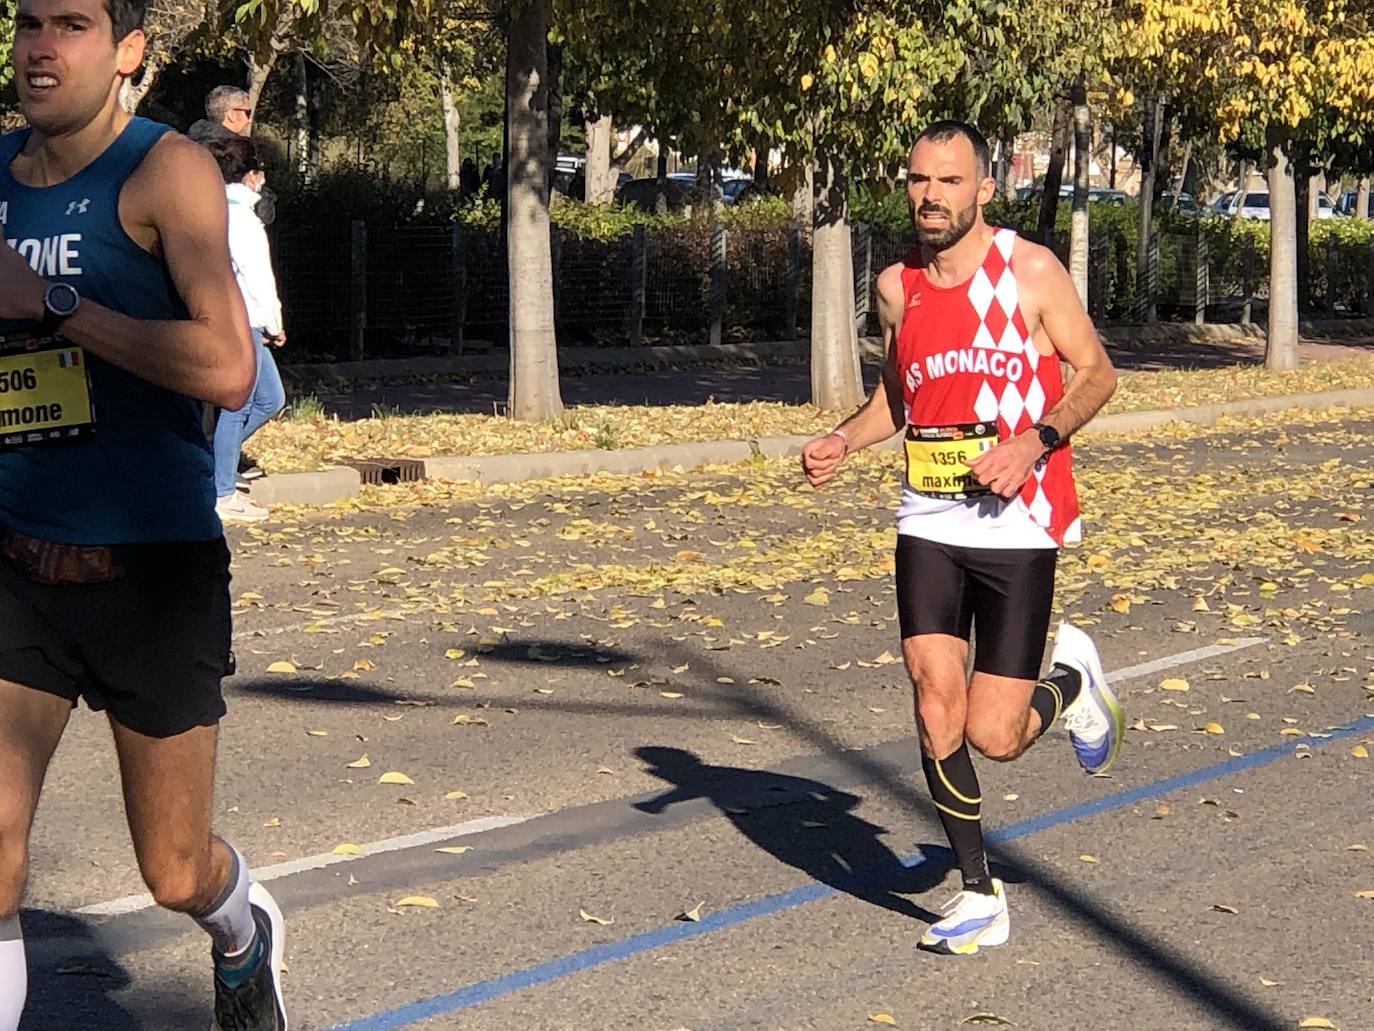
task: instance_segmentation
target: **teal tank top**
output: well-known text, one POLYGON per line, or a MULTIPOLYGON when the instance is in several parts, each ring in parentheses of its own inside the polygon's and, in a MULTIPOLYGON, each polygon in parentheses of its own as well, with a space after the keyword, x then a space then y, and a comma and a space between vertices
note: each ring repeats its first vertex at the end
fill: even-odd
MULTIPOLYGON (((74 439, 46 441, 0 448, 0 523, 43 540, 88 545, 210 540, 223 535, 214 507, 213 458, 205 404, 156 385, 87 353, 85 357, 95 415, 94 433, 74 439)), ((0 226, 4 240, 49 281, 69 283, 83 298, 140 320, 181 320, 188 314, 164 262, 132 241, 119 219, 119 197, 126 181, 169 127, 135 117, 112 144, 86 168, 58 186, 35 188, 16 182, 9 167, 29 137, 28 129, 0 136, 0 226)), ((0 320, 0 335, 33 327, 0 320)))

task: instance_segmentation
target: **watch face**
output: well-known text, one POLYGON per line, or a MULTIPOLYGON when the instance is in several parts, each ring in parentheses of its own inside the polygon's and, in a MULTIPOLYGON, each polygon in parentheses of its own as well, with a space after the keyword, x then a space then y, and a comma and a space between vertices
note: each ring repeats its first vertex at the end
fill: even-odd
POLYGON ((76 312, 79 302, 79 296, 76 290, 68 284, 58 283, 49 287, 45 297, 45 302, 49 310, 60 317, 68 317, 76 312))

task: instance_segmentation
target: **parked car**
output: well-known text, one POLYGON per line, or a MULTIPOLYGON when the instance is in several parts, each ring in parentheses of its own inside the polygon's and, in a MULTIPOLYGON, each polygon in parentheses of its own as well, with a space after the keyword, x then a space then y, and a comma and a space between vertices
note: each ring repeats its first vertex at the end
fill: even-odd
POLYGON ((615 194, 615 201, 648 212, 676 212, 703 203, 705 199, 693 176, 690 181, 670 176, 663 180, 652 177, 633 179, 620 185, 615 194))
POLYGON ((1236 194, 1232 194, 1223 214, 1232 215, 1238 214, 1243 218, 1264 221, 1270 221, 1269 196, 1267 192, 1250 192, 1245 195, 1241 209, 1237 213, 1237 202, 1242 199, 1236 194))

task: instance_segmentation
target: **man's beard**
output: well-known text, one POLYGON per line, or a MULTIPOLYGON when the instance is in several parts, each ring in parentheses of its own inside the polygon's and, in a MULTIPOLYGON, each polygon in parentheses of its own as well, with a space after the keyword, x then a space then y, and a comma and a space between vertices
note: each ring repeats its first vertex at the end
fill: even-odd
POLYGON ((924 246, 936 251, 942 251, 958 243, 970 230, 975 223, 978 205, 974 204, 956 214, 940 207, 930 207, 925 210, 945 214, 948 220, 943 228, 935 229, 922 227, 919 220, 920 210, 913 210, 913 222, 919 242, 924 246))

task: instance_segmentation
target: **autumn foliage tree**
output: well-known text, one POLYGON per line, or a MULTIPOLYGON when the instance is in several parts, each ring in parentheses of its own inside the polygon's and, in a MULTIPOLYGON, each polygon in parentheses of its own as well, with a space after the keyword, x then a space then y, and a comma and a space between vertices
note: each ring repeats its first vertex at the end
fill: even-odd
POLYGON ((1248 136, 1262 140, 1267 156, 1271 221, 1267 366, 1289 370, 1298 364, 1298 311, 1296 194, 1293 159, 1296 144, 1320 147, 1336 138, 1358 145, 1374 136, 1374 24, 1368 4, 1341 0, 1140 0, 1130 4, 1123 25, 1120 74, 1127 89, 1145 65, 1159 76, 1165 87, 1185 98, 1194 113, 1209 113, 1218 138, 1229 143, 1248 136))

